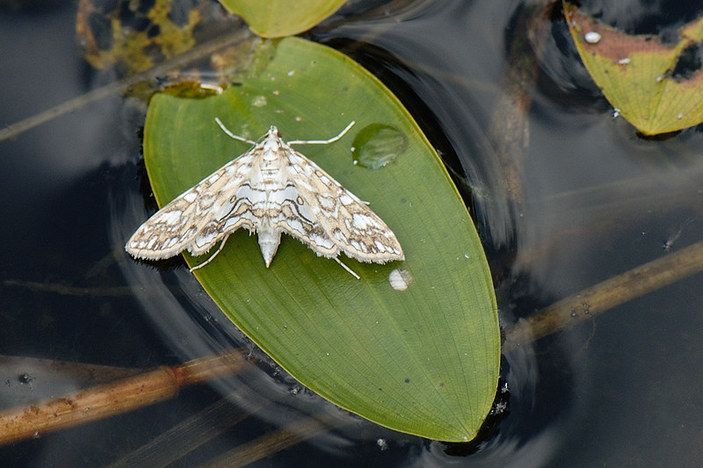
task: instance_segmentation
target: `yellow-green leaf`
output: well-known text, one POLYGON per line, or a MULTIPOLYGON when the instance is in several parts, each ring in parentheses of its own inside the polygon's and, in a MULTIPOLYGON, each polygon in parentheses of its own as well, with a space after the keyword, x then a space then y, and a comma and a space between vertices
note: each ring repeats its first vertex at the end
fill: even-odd
POLYGON ((625 34, 589 17, 568 2, 564 2, 564 14, 581 58, 589 73, 615 109, 644 135, 651 135, 677 131, 703 122, 703 71, 697 70, 689 76, 677 77, 672 74, 683 51, 703 38, 703 17, 681 28, 679 43, 671 45, 664 44, 655 36, 625 34))
MULTIPOLYGON (((353 119, 357 122, 348 135, 334 144, 297 147, 353 193, 367 201, 396 234, 405 251, 406 261, 383 265, 360 263, 342 256, 342 260, 362 277, 358 281, 332 260, 320 257, 295 239, 285 236, 269 270, 265 267, 255 238, 242 230, 230 236, 222 253, 194 275, 226 315, 251 339, 300 382, 341 407, 395 430, 446 441, 465 441, 474 437, 494 400, 499 370, 499 328, 491 277, 477 232, 441 161, 409 114, 382 84, 352 60, 330 48, 297 38, 287 38, 276 44, 263 45, 260 54, 268 58, 241 83, 216 96, 195 100, 157 94, 150 103, 145 128, 144 154, 149 177, 158 202, 161 206, 249 148, 246 144, 228 138, 213 121, 217 116, 234 132, 256 140, 275 124, 286 140, 321 139, 335 135, 353 119), (350 147, 357 136, 380 125, 397 131, 390 140, 395 157, 384 165, 356 165, 350 147), (408 286, 404 291, 392 288, 388 276, 396 269, 408 286), (397 144, 399 133, 404 136, 404 145, 397 144)), ((205 260, 206 256, 186 259, 191 266, 205 260)), ((372 155, 383 153, 375 144, 372 155)))
POLYGON ((229 11, 242 17, 254 32, 262 37, 273 38, 294 35, 308 30, 335 12, 344 4, 346 0, 219 0, 229 11))

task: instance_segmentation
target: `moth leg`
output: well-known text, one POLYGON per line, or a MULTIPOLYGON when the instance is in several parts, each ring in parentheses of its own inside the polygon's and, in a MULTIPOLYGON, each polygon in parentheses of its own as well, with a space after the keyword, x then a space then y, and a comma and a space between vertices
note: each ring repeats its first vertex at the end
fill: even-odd
POLYGON ((199 269, 203 267, 209 263, 221 252, 224 247, 226 241, 229 236, 229 233, 221 242, 220 246, 214 254, 204 262, 195 266, 189 269, 191 270, 188 271, 192 272, 197 269, 199 269))
POLYGON ((353 121, 336 136, 326 140, 298 140, 288 141, 286 144, 290 146, 296 144, 327 144, 332 143, 342 138, 351 128, 355 123, 355 121, 353 121))
POLYGON ((356 273, 350 268, 342 262, 336 257, 334 257, 334 260, 344 269, 358 280, 360 280, 360 276, 356 273))
POLYGON ((226 127, 225 126, 219 118, 220 117, 216 117, 215 120, 217 124, 218 124, 225 134, 236 140, 255 145, 258 143, 256 142, 237 135, 232 132, 226 127))

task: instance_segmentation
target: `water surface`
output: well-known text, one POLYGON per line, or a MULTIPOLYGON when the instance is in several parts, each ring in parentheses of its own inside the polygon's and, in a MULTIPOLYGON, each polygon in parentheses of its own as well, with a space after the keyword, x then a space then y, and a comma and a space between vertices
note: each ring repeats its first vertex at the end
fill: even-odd
MULTIPOLYGON (((703 391, 703 316, 703 277, 696 275, 614 308, 577 326, 505 354, 501 385, 507 384, 507 406, 472 444, 452 446, 395 433, 341 413, 299 386, 250 345, 209 300, 180 259, 155 268, 131 261, 122 250, 125 237, 155 209, 141 163, 140 137, 144 108, 140 101, 115 94, 0 142, 5 178, 1 186, 0 275, 0 341, 3 355, 37 359, 0 360, 0 404, 6 408, 61 395, 114 377, 115 373, 175 364, 235 346, 251 351, 253 365, 246 373, 182 390, 177 397, 133 412, 0 448, 0 458, 16 465, 101 465, 117 462, 188 465, 206 462, 311 414, 331 413, 350 424, 273 453, 260 466, 328 465, 414 466, 525 466, 669 464, 700 465, 703 460, 703 391), (57 366, 52 360, 103 366, 91 371, 57 366), (184 422, 202 423, 205 435, 184 422)), ((645 139, 613 112, 580 63, 559 10, 537 1, 446 0, 442 1, 354 2, 308 35, 348 53, 381 78, 402 99, 445 160, 465 196, 487 250, 498 294, 501 320, 506 327, 556 301, 613 276, 699 241, 703 219, 703 136, 697 127, 663 139, 645 139)), ((0 126, 10 125, 103 85, 111 77, 95 73, 83 61, 75 37, 76 4, 55 2, 42 6, 0 10, 1 91, 0 126)), ((670 33, 703 12, 676 2, 584 2, 588 12, 629 33, 670 33)))

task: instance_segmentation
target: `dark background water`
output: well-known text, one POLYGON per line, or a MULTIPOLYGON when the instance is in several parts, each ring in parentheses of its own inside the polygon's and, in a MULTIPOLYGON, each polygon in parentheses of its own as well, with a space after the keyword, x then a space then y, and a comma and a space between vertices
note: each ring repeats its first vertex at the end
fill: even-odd
MULTIPOLYGON (((354 1, 308 36, 347 52, 387 83, 407 105, 461 182, 489 255, 503 324, 508 325, 568 295, 700 240, 703 211, 703 135, 698 127, 664 139, 643 139, 610 108, 581 65, 558 7, 535 1, 354 1)), ((96 383, 107 370, 83 373, 56 367, 52 360, 126 368, 152 368, 198 358, 245 341, 206 297, 180 260, 160 270, 130 261, 122 250, 124 238, 153 208, 140 161, 140 133, 144 108, 138 101, 114 94, 0 143, 0 156, 5 176, 0 191, 0 355, 0 406, 7 408, 61 395, 96 383)), ((490 466, 631 465, 700 465, 703 461, 703 291, 700 273, 615 308, 583 324, 504 355, 503 378, 509 389, 508 407, 472 445, 452 446, 395 433, 350 417, 352 428, 331 430, 260 461, 261 466, 319 465, 486 465, 490 466)), ((12 465, 102 465, 121 460, 139 464, 180 452, 176 465, 200 464, 308 415, 334 410, 326 402, 306 392, 254 351, 260 359, 244 375, 182 390, 176 398, 132 412, 0 448, 0 459, 12 465), (156 444, 151 460, 133 452, 192 418, 222 430, 186 452, 181 441, 196 437, 193 427, 181 429, 170 443, 156 444), (235 416, 253 414, 234 425, 235 416)), ((25 6, 0 2, 0 128, 83 94, 105 81, 84 64, 75 34, 75 2, 35 2, 25 6)), ((701 14, 700 8, 673 1, 583 2, 588 12, 628 32, 673 34, 677 27, 701 14)))

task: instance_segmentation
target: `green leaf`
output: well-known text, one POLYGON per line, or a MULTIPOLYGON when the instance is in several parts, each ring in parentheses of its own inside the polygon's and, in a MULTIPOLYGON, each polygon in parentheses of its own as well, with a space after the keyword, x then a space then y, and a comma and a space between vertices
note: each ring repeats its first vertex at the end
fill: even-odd
MULTIPOLYGON (((477 233, 467 211, 438 156, 402 105, 381 83, 352 60, 330 48, 296 38, 288 38, 260 50, 269 60, 247 79, 218 96, 193 101, 163 94, 153 97, 146 120, 144 148, 146 167, 160 207, 247 149, 248 145, 228 138, 213 121, 217 116, 234 132, 256 140, 274 123, 286 139, 324 139, 335 135, 352 120, 358 122, 342 140, 328 145, 310 145, 297 147, 352 192, 368 202, 397 235, 407 260, 384 265, 359 263, 343 256, 342 260, 362 277, 358 281, 332 260, 320 257, 295 239, 285 236, 269 270, 265 267, 255 238, 242 229, 230 236, 222 253, 194 275, 227 316, 251 339, 300 382, 335 404, 389 428, 438 440, 463 441, 473 438, 494 400, 499 370, 500 339, 495 300, 489 269, 477 233), (384 167, 374 170, 352 163, 351 142, 368 127, 380 125, 395 128, 407 138, 407 147, 384 167), (391 288, 388 275, 399 267, 409 287, 402 291, 391 288)), ((190 266, 206 260, 207 254, 195 260, 186 258, 190 266)))
POLYGON ((346 0, 219 0, 229 11, 242 17, 256 34, 263 37, 272 38, 294 35, 310 29, 335 12, 344 4, 346 0))
POLYGON ((589 73, 615 109, 644 135, 652 135, 677 131, 703 122, 703 73, 700 69, 687 76, 672 76, 683 51, 703 39, 703 17, 681 28, 679 43, 671 45, 662 43, 657 37, 641 35, 629 35, 616 30, 589 17, 569 3, 564 2, 564 14, 581 58, 589 73), (587 41, 586 36, 589 32, 591 40, 587 41))

